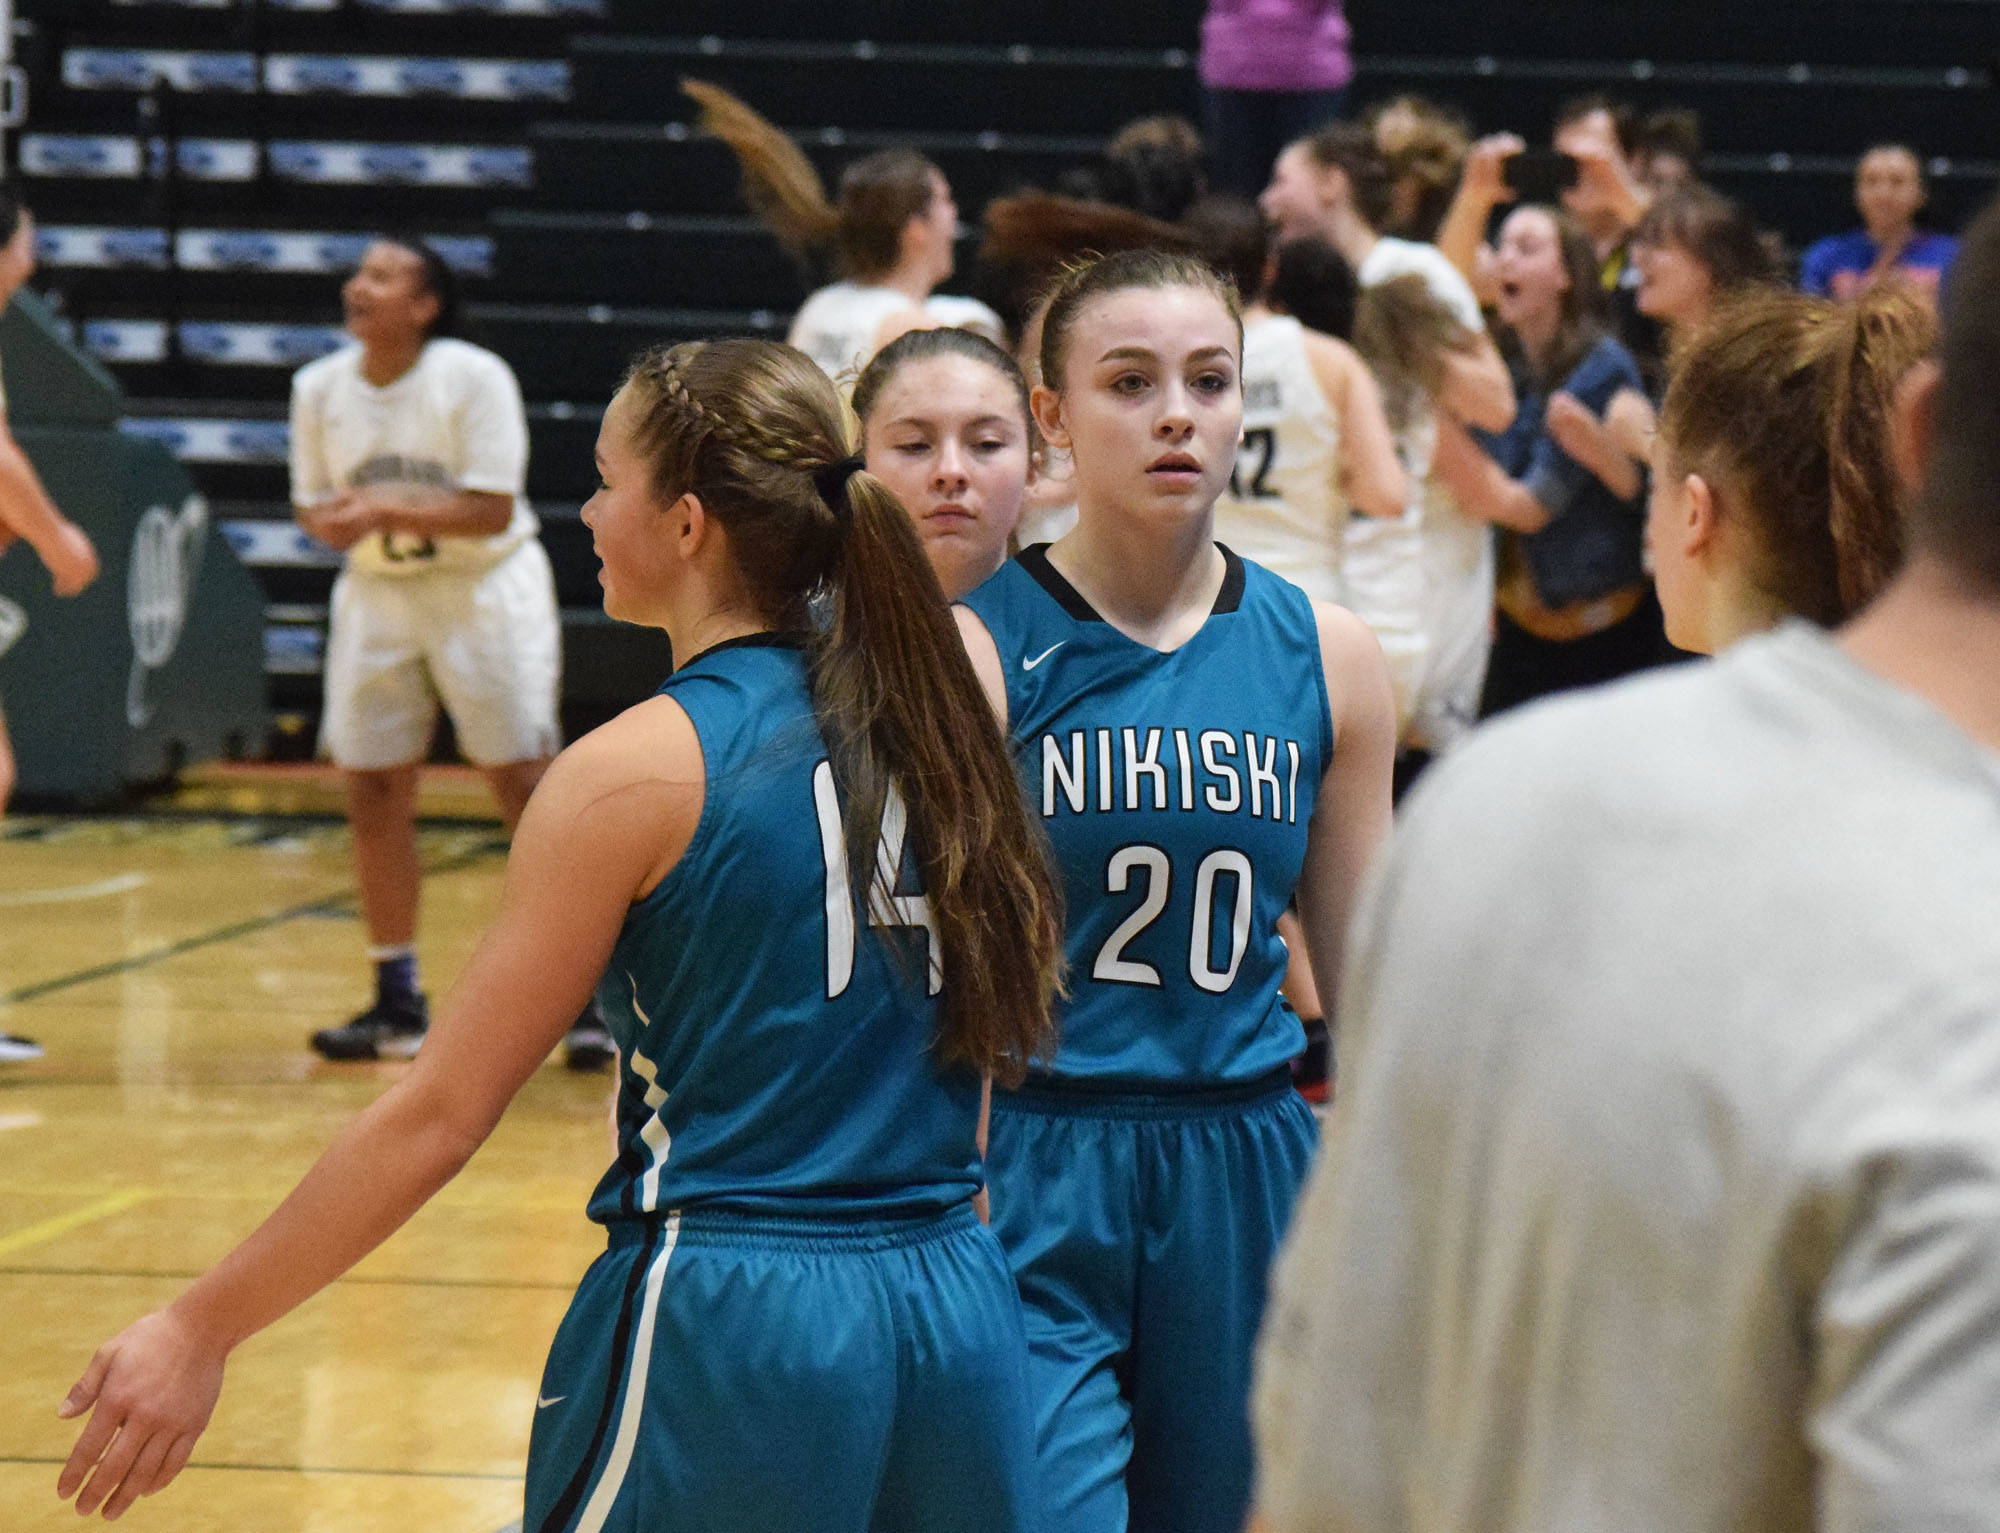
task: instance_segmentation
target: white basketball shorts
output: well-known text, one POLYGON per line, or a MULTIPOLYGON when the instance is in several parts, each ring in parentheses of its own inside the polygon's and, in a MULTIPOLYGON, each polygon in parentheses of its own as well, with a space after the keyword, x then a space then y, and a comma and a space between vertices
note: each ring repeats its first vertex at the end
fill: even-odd
POLYGON ((532 538, 487 570, 395 576, 344 571, 333 589, 325 671, 321 750, 339 766, 354 770, 378 770, 419 762, 428 752, 439 702, 449 714, 464 754, 476 765, 493 766, 554 756, 560 745, 557 718, 562 639, 551 568, 541 544, 532 538))

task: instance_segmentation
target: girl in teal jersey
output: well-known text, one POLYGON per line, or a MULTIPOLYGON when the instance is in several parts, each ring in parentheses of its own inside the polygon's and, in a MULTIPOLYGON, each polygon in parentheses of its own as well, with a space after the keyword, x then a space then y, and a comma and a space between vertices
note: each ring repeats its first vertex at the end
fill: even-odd
POLYGON ((1248 1365, 1269 1266, 1316 1139, 1312 1115, 1291 1089, 1287 1064, 1305 1045, 1299 1021, 1278 999, 1286 956, 1276 923, 1295 895, 1312 964, 1330 996, 1337 990, 1342 934, 1358 882, 1387 826, 1395 721, 1386 665, 1366 627, 1215 543, 1212 511, 1233 467, 1243 410, 1239 308, 1229 285, 1191 257, 1136 251, 1070 269, 1048 306, 1034 410, 1045 440, 1073 455, 1080 521, 1065 539, 1024 551, 965 600, 959 625, 990 697, 1007 723, 1024 785, 1050 836, 1066 887, 1069 992, 1056 1059, 993 1101, 990 1153, 993 1218, 1027 1305, 1044 1526, 1056 1533, 1240 1529, 1249 1496, 1248 1365))
POLYGON ((265 1225, 178 1299, 100 1347, 61 1412, 92 1415, 58 1481, 82 1511, 115 1514, 176 1476, 210 1416, 231 1348, 329 1283, 392 1232, 463 1165, 596 985, 622 1058, 618 1157, 589 1204, 610 1235, 553 1344, 529 1455, 526 1527, 544 1533, 603 1529, 1028 1529, 1031 1437, 1020 1314, 1000 1249, 969 1209, 981 1175, 975 1136, 982 1073, 1013 1080, 1047 1045, 1059 937, 1056 897, 987 706, 903 507, 850 456, 835 388, 801 352, 745 339, 684 346, 643 359, 607 411, 597 453, 603 483, 586 508, 612 616, 666 629, 682 662, 662 691, 563 752, 532 799, 513 845, 501 910, 410 1069, 345 1132, 265 1225))

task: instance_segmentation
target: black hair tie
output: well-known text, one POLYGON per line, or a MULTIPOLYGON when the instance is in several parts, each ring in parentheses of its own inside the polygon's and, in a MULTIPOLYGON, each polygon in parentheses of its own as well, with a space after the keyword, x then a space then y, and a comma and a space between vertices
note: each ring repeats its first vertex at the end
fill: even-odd
POLYGON ((846 491, 848 481, 853 474, 865 469, 865 461, 859 456, 850 456, 814 470, 814 481, 821 499, 844 524, 852 515, 846 491))

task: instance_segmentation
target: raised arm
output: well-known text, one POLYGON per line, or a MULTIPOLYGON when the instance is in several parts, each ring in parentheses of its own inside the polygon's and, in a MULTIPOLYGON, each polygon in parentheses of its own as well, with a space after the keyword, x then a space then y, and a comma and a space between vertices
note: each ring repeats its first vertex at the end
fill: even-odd
POLYGON ((1481 277, 1479 256, 1494 208, 1514 199, 1514 193, 1507 187, 1504 169, 1507 158, 1526 149, 1525 141, 1510 132, 1481 138, 1471 146, 1462 169, 1459 184, 1436 235, 1435 244, 1476 290, 1481 277))
POLYGON ((528 806, 513 843, 499 912, 451 993, 411 1069, 347 1127, 282 1204, 248 1238, 165 1309, 141 1319, 99 1349, 59 1410, 65 1418, 93 1412, 58 1480, 59 1495, 77 1494, 77 1511, 116 1516, 138 1496, 163 1488, 181 1469, 212 1412, 230 1350, 331 1283, 392 1234, 462 1167, 491 1131, 507 1104, 560 1039, 602 973, 630 902, 664 876, 685 848, 700 814, 703 767, 691 724, 671 700, 655 698, 571 747, 550 770, 528 806))
POLYGON ((1398 457, 1377 384, 1356 352, 1338 340, 1308 331, 1304 337, 1314 373, 1333 408, 1340 425, 1340 474, 1344 499, 1365 516, 1388 517, 1400 515, 1409 505, 1409 482, 1398 457))
POLYGON ((1362 881, 1389 831, 1396 732, 1395 706, 1387 667, 1373 634, 1362 621, 1343 609, 1316 604, 1321 650, 1334 731, 1334 751, 1315 800, 1297 902, 1314 980, 1323 1004, 1339 994, 1346 931, 1362 881))

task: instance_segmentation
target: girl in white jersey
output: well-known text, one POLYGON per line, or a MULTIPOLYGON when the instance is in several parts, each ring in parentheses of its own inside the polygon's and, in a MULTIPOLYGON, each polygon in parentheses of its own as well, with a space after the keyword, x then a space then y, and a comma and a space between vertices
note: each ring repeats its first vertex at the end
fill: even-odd
POLYGON ((880 347, 911 329, 962 325, 998 343, 1006 338, 998 314, 975 299, 934 294, 954 269, 958 211, 943 173, 931 161, 909 149, 889 149, 866 156, 845 168, 836 202, 830 202, 814 166, 782 131, 726 91, 704 81, 684 80, 683 89, 701 108, 701 124, 729 144, 743 168, 748 200, 782 242, 801 255, 833 246, 840 279, 810 295, 794 319, 787 339, 838 381, 848 384, 880 347))
POLYGON ((1358 354, 1341 340, 1308 331, 1297 318, 1275 312, 1261 300, 1268 272, 1269 243, 1266 225, 1256 208, 1245 200, 1209 198, 1189 211, 1185 223, 1205 261, 1234 280, 1245 297, 1243 366, 1244 422, 1235 471, 1215 509, 1218 540, 1304 589, 1314 600, 1346 605, 1340 568, 1350 513, 1393 519, 1405 509, 1410 492, 1377 387, 1358 354))

